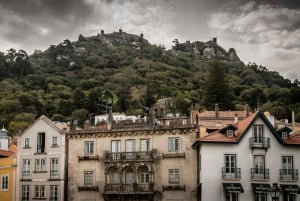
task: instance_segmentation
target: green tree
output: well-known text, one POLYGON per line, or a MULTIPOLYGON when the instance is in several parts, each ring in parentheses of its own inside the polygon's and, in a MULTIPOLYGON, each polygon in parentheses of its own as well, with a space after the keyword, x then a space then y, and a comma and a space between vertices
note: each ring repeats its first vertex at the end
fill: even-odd
POLYGON ((234 105, 233 102, 234 98, 230 91, 229 87, 226 82, 225 80, 225 76, 224 69, 219 65, 221 64, 217 62, 213 62, 208 69, 208 74, 205 81, 204 94, 204 99, 203 103, 206 108, 213 109, 214 105, 218 104, 220 109, 226 110, 230 110, 234 109, 234 105))

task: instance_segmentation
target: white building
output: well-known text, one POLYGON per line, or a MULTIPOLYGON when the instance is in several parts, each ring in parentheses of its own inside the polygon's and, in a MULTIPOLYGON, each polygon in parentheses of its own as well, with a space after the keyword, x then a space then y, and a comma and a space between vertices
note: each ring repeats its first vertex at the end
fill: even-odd
POLYGON ((288 201, 300 200, 298 170, 300 167, 300 134, 290 134, 284 130, 277 132, 266 117, 262 112, 257 112, 242 120, 234 125, 229 125, 221 129, 200 138, 192 146, 198 150, 198 193, 198 200, 207 201, 264 201, 271 200, 269 189, 276 182, 280 188, 281 195, 279 200, 288 201))
POLYGON ((65 133, 57 127, 56 127, 54 123, 45 116, 42 116, 38 119, 19 136, 18 137, 17 166, 16 187, 16 200, 20 201, 39 200, 60 201, 64 200, 65 168, 65 133))
MULTIPOLYGON (((123 113, 112 113, 113 121, 117 122, 119 121, 123 121, 127 119, 126 115, 123 113)), ((95 118, 95 125, 98 125, 96 124, 107 122, 108 118, 108 114, 104 114, 102 115, 96 115, 95 118)))

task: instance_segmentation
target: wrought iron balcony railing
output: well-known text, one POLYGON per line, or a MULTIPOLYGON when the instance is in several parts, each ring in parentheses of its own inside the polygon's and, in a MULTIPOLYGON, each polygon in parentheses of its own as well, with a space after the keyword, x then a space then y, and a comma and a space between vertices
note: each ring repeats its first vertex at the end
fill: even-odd
POLYGON ((105 193, 115 192, 124 193, 128 193, 145 192, 153 192, 153 183, 141 184, 136 183, 130 184, 123 184, 117 183, 119 184, 105 184, 105 190, 104 188, 105 193))
POLYGON ((250 147, 251 148, 270 148, 270 138, 262 137, 261 138, 251 137, 250 139, 249 137, 250 147))
POLYGON ((280 176, 280 180, 283 181, 297 181, 298 179, 298 169, 280 169, 279 172, 280 176))
POLYGON ((223 167, 222 170, 222 179, 225 180, 240 180, 241 178, 241 168, 231 168, 223 167))
POLYGON ((269 175, 269 169, 261 168, 251 168, 251 179, 254 180, 268 180, 270 176, 269 175))
POLYGON ((153 152, 151 151, 147 152, 117 152, 115 153, 109 152, 105 154, 105 162, 123 161, 153 161, 153 152))

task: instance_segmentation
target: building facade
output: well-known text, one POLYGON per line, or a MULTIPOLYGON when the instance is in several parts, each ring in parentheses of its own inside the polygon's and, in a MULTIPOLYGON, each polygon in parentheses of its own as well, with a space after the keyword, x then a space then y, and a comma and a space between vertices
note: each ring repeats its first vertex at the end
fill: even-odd
POLYGON ((3 128, 3 129, 0 130, 0 200, 3 201, 15 201, 15 194, 16 196, 15 187, 16 164, 16 148, 14 145, 10 147, 9 144, 9 138, 7 134, 7 130, 3 128))
POLYGON ((64 200, 65 190, 64 192, 65 176, 65 135, 64 131, 59 129, 56 125, 45 116, 42 116, 38 119, 18 137, 18 141, 17 164, 18 164, 16 180, 16 200, 19 201, 43 200, 56 201, 60 201, 64 200))
POLYGON ((281 195, 278 201, 291 201, 300 200, 298 170, 300 167, 300 153, 299 144, 300 146, 299 134, 290 134, 284 130, 277 132, 266 117, 262 112, 256 112, 243 120, 232 125, 228 125, 220 129, 198 139, 193 146, 199 153, 198 161, 201 166, 199 169, 199 177, 198 200, 233 201, 263 201, 272 200, 271 195, 269 192, 273 184, 276 183, 281 191, 281 195))
POLYGON ((135 128, 137 127, 113 128, 110 130, 78 131, 74 131, 68 134, 67 138, 69 150, 68 159, 68 175, 69 179, 68 184, 68 201, 93 201, 134 200, 148 200, 152 201, 157 200, 187 201, 196 200, 196 197, 193 191, 196 186, 196 177, 194 176, 196 172, 196 152, 190 147, 196 138, 196 129, 190 125, 179 127, 177 123, 172 129, 152 127, 135 128))

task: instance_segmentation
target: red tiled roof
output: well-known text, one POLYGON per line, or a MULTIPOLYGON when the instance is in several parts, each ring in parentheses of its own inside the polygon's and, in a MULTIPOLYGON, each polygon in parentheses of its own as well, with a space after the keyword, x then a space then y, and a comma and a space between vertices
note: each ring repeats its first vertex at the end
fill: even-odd
POLYGON ((234 136, 236 137, 228 137, 222 133, 219 130, 207 135, 199 139, 198 140, 198 141, 203 142, 237 142, 248 127, 255 118, 257 113, 258 112, 251 114, 250 116, 239 122, 235 125, 237 128, 238 129, 234 132, 234 136))
POLYGON ((300 132, 296 132, 296 133, 290 135, 288 139, 284 139, 282 140, 286 143, 284 144, 293 145, 300 145, 300 132))
POLYGON ((16 153, 12 151, 2 150, 0 149, 0 156, 9 157, 14 155, 16 153))

